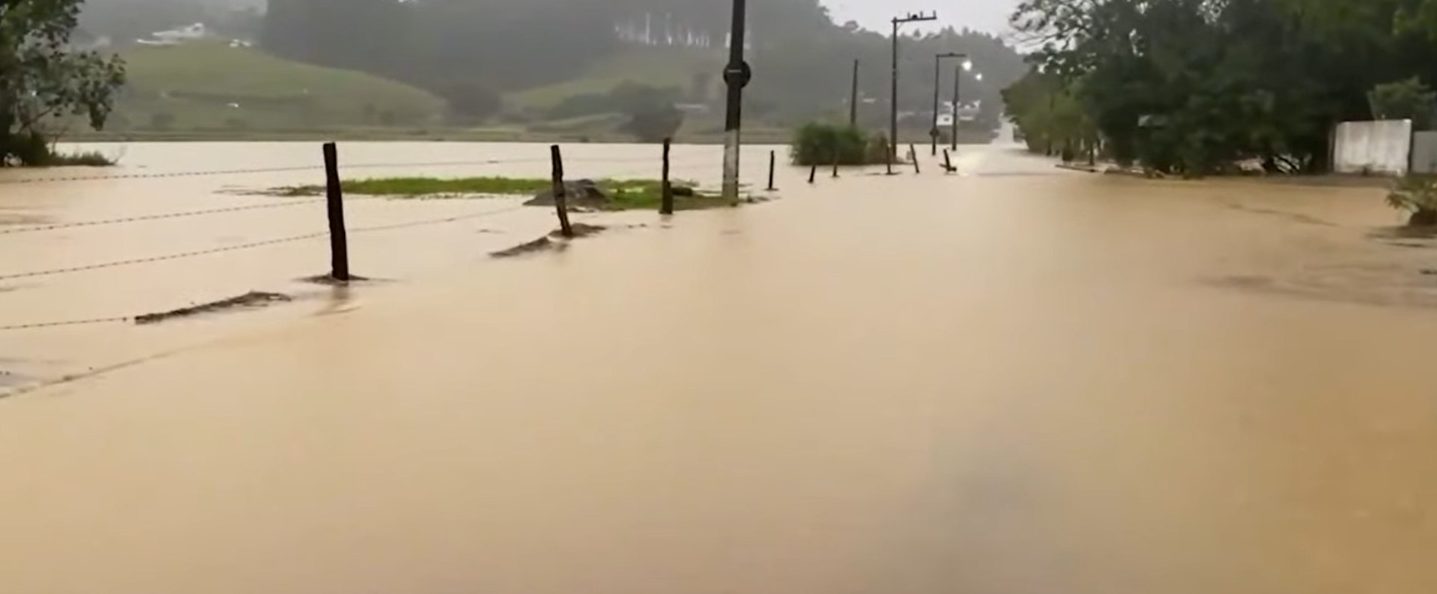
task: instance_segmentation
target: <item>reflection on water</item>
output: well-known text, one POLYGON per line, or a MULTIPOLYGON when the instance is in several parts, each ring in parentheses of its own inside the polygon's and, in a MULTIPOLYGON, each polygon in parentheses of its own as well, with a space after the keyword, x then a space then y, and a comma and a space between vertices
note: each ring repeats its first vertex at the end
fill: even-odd
MULTIPOLYGON (((77 360, 189 340, 180 353, 0 402, 0 592, 69 594, 401 592, 1110 593, 1429 593, 1437 590, 1437 397, 1429 367, 1437 342, 1431 250, 1392 247, 1367 236, 1393 219, 1373 190, 1156 182, 1053 173, 1047 164, 994 149, 967 149, 959 164, 970 176, 846 177, 808 187, 801 171, 782 172, 783 200, 746 209, 681 214, 662 227, 647 212, 599 217, 616 229, 561 252, 495 262, 487 252, 535 238, 551 225, 544 217, 475 222, 507 233, 418 229, 387 236, 361 271, 397 282, 353 288, 324 307, 365 302, 349 315, 313 317, 266 312, 142 331, 122 327, 0 338, 0 355, 25 359, 56 350, 77 360)), ((249 284, 323 264, 323 253, 281 250, 227 261, 249 284)), ((135 290, 137 301, 216 278, 196 262, 135 290)), ((374 218, 433 217, 392 204, 374 218)), ((1 301, 67 286, 66 281, 0 296, 1 301)))

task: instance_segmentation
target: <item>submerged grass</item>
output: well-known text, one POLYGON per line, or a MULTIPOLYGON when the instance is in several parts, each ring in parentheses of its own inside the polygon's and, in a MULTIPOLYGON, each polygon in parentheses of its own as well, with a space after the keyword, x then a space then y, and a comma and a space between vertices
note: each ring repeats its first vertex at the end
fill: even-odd
MULTIPOLYGON (((549 179, 527 178, 483 177, 450 179, 409 177, 341 181, 344 193, 409 199, 442 197, 469 198, 534 195, 550 188, 553 184, 549 179)), ((611 210, 659 209, 662 198, 662 183, 658 180, 605 180, 596 181, 598 187, 612 199, 604 208, 611 210)), ((676 191, 675 206, 676 210, 690 210, 712 208, 729 205, 719 197, 699 192, 689 182, 673 182, 676 191)), ((287 197, 320 195, 324 193, 324 186, 291 186, 272 189, 269 194, 287 197)))
POLYGON ((75 153, 53 153, 47 159, 44 165, 53 167, 72 166, 104 167, 115 165, 115 161, 104 154, 97 151, 83 151, 75 153))

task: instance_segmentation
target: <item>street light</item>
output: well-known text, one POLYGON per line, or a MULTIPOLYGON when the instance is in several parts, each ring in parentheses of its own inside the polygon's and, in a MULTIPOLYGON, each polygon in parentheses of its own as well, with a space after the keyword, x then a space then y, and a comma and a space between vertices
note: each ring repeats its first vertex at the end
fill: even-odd
MULTIPOLYGON (((891 109, 890 134, 889 140, 891 155, 896 158, 898 141, 898 100, 899 78, 899 29, 902 24, 916 22, 937 21, 936 12, 930 14, 918 13, 910 13, 904 17, 896 17, 892 19, 893 32, 892 37, 891 109)), ((888 173, 892 175, 891 164, 888 173)))
POLYGON ((966 54, 954 52, 947 52, 935 55, 935 70, 933 88, 933 100, 932 123, 930 130, 931 147, 932 155, 937 156, 938 139, 940 135, 939 126, 939 112, 941 72, 941 61, 946 58, 963 58, 965 63, 971 63, 966 54))
MULTIPOLYGON (((951 125, 951 150, 956 154, 958 147, 959 115, 959 110, 961 103, 961 80, 963 71, 972 71, 973 65, 971 60, 965 58, 958 68, 955 68, 953 106, 953 115, 951 125)), ((978 80, 981 80, 981 72, 978 76, 978 80)))

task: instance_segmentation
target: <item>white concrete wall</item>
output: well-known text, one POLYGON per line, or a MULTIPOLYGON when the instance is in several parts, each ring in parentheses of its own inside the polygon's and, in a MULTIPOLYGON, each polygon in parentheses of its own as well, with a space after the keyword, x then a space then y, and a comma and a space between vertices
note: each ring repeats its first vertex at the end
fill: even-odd
POLYGON ((1413 138, 1412 157, 1410 161, 1413 173, 1426 174, 1437 174, 1437 131, 1414 132, 1413 138))
POLYGON ((1338 125, 1335 133, 1334 156, 1334 169, 1339 173, 1374 173, 1400 175, 1407 173, 1412 149, 1412 122, 1408 120, 1389 120, 1387 121, 1347 122, 1338 125))

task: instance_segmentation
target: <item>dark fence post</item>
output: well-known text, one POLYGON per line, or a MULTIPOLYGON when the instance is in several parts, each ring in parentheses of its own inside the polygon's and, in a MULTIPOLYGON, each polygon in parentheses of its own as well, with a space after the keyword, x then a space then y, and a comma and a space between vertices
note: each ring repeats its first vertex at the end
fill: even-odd
POLYGON ((551 145, 551 152, 553 188, 554 200, 558 217, 560 222, 562 235, 566 238, 573 238, 573 231, 568 217, 567 206, 566 189, 564 183, 564 173, 560 145, 551 145))
POLYGON ((661 195, 662 199, 661 210, 661 214, 670 215, 674 214, 674 195, 672 185, 670 179, 670 164, 671 142, 671 138, 665 138, 663 142, 663 155, 662 176, 661 195))
POLYGON ((776 191, 775 182, 776 156, 776 151, 771 151, 770 156, 768 176, 768 182, 767 191, 776 191))
POLYGON ((914 168, 916 174, 921 174, 920 166, 916 151, 914 145, 910 144, 910 156, 913 162, 914 168))
POLYGON ((840 158, 839 151, 835 147, 832 165, 832 178, 839 178, 839 170, 840 158))
POLYGON ((811 169, 808 181, 809 185, 815 183, 816 179, 816 171, 817 165, 816 161, 811 164, 811 169))
POLYGON ((350 274, 347 247, 347 234, 344 217, 342 186, 338 169, 336 144, 332 142, 323 145, 323 154, 326 172, 326 189, 328 220, 330 233, 332 262, 331 275, 336 281, 346 282, 350 281, 350 274))
POLYGON ((951 161, 950 152, 948 149, 944 149, 943 153, 944 157, 944 161, 945 171, 949 173, 954 173, 955 171, 951 161))
POLYGON ((897 147, 885 144, 885 153, 887 170, 886 171, 886 175, 894 175, 893 165, 894 163, 897 147))

